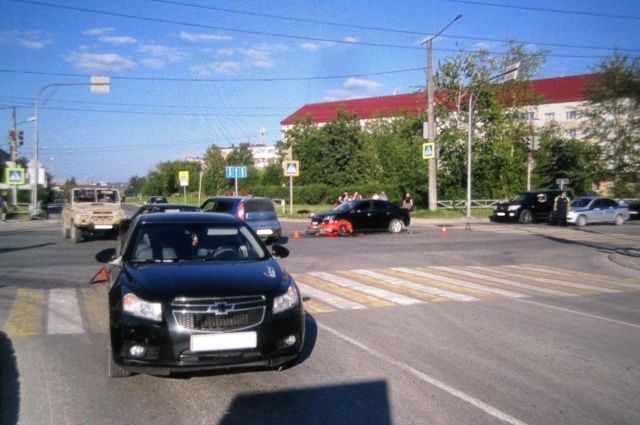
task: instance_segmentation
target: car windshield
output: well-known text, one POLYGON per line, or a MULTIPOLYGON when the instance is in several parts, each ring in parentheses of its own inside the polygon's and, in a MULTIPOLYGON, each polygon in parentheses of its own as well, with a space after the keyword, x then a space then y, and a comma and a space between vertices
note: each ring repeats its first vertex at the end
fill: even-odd
POLYGON ((571 202, 571 206, 576 208, 580 208, 587 207, 592 200, 593 199, 585 198, 578 198, 571 202))
POLYGON ((532 194, 526 193, 522 193, 515 196, 515 197, 511 199, 511 202, 526 202, 530 201, 533 196, 532 194))
POLYGON ((253 235, 248 228, 240 224, 196 223, 170 223, 147 224, 138 226, 131 238, 131 246, 126 249, 125 261, 136 263, 145 263, 187 261, 250 261, 268 258, 268 255, 261 244, 253 235))

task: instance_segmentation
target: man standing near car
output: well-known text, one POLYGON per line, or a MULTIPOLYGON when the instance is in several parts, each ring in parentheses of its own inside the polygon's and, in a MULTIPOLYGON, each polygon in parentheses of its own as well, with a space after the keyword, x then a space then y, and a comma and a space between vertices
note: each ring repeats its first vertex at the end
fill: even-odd
POLYGON ((560 196, 557 196, 554 201, 554 210, 558 215, 559 225, 566 228, 567 222, 567 216, 570 209, 570 200, 567 196, 566 191, 563 191, 560 196))

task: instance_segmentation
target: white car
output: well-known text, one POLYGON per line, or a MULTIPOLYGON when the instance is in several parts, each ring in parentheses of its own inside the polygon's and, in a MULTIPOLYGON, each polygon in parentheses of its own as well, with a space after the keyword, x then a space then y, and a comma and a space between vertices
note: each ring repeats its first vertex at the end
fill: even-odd
POLYGON ((629 219, 629 210, 628 205, 622 204, 610 198, 602 197, 585 197, 578 198, 571 202, 570 206, 570 210, 567 216, 567 222, 575 225, 581 227, 587 224, 596 223, 612 223, 618 225, 629 219))

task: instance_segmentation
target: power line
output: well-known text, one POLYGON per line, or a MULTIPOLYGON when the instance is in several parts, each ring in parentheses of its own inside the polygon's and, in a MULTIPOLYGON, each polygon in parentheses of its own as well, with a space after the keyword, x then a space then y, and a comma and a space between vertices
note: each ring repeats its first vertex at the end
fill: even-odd
POLYGON ((526 6, 521 6, 491 3, 478 1, 466 0, 443 0, 448 2, 468 4, 502 8, 515 9, 533 11, 564 14, 588 16, 617 19, 640 20, 640 16, 618 15, 599 13, 576 11, 547 8, 541 8, 526 6))

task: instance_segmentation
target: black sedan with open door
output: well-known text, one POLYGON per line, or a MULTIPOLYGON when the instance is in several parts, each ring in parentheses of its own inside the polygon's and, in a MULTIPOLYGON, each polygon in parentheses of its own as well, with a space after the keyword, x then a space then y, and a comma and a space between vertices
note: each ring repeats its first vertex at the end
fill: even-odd
POLYGON ((353 233, 366 232, 387 231, 393 233, 398 233, 405 229, 410 223, 410 212, 388 201, 372 199, 362 199, 343 203, 332 210, 315 214, 312 216, 310 226, 306 233, 310 234, 319 233, 323 223, 328 223, 346 221, 350 223, 353 233))
POLYGON ((109 361, 109 377, 127 376, 134 372, 165 375, 170 373, 241 367, 279 368, 295 365, 303 345, 305 330, 303 305, 300 293, 293 279, 273 257, 286 257, 290 252, 282 245, 273 245, 270 251, 245 222, 228 214, 185 212, 141 215, 134 221, 125 241, 121 256, 117 257, 116 248, 105 249, 96 255, 96 260, 108 264, 105 280, 109 281, 110 340, 109 361))

